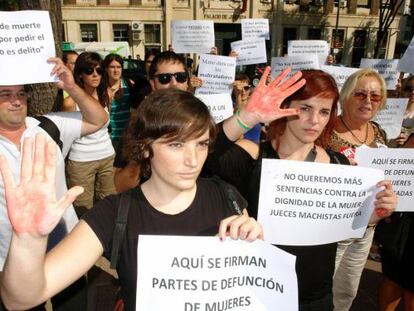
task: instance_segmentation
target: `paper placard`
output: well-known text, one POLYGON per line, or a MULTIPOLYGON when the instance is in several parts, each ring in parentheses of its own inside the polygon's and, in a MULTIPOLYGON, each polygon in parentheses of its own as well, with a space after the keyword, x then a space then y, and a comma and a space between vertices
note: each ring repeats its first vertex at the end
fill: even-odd
POLYGON ((321 70, 322 70, 332 75, 335 80, 337 84, 339 92, 341 90, 343 85, 349 76, 361 69, 357 68, 344 67, 334 66, 329 66, 323 65, 325 66, 321 66, 321 70))
POLYGON ((235 79, 236 59, 233 57, 215 55, 207 54, 201 54, 200 59, 198 73, 198 77, 203 80, 202 86, 197 88, 195 94, 221 94, 226 93, 231 94, 233 87, 232 83, 233 83, 235 79))
POLYGON ((414 74, 414 61, 413 63, 414 55, 414 35, 410 43, 399 62, 397 68, 397 70, 401 72, 410 73, 414 74))
POLYGON ((285 69, 289 67, 293 68, 289 76, 292 76, 296 72, 301 70, 310 69, 319 69, 319 62, 317 57, 314 53, 313 55, 294 56, 280 57, 272 57, 271 64, 271 75, 273 79, 278 75, 285 69))
POLYGON ((48 64, 47 59, 51 57, 55 57, 55 49, 53 33, 48 11, 12 11, 10 12, 0 12, 0 65, 2 74, 0 76, 0 85, 19 85, 35 83, 53 82, 57 79, 50 74, 55 64, 48 64))
POLYGON ((266 50, 265 39, 259 37, 259 39, 248 41, 239 41, 231 42, 231 49, 238 53, 236 60, 236 65, 245 65, 265 63, 267 62, 267 55, 266 50))
POLYGON ((171 21, 172 41, 172 46, 176 53, 210 53, 211 48, 215 46, 214 25, 213 21, 203 20, 175 20, 171 21))
POLYGON ((385 179, 392 181, 394 191, 398 194, 398 200, 397 211, 414 211, 414 149, 394 148, 368 148, 356 148, 355 159, 359 166, 361 166, 384 169, 385 179))
POLYGON ((387 139, 392 139, 397 138, 400 134, 403 120, 406 109, 408 102, 408 98, 387 98, 386 107, 378 112, 373 119, 376 122, 384 129, 387 135, 387 139))
POLYGON ((319 64, 323 66, 326 62, 326 59, 330 52, 330 48, 328 42, 323 40, 292 40, 288 42, 288 56, 298 56, 311 54, 315 54, 318 56, 319 64))
POLYGON ((395 90, 398 80, 400 74, 397 68, 399 60, 397 59, 373 59, 361 58, 360 68, 372 68, 377 70, 379 74, 383 77, 389 90, 395 90))
POLYGON ((282 310, 298 310, 297 282, 295 270, 295 257, 263 241, 256 241, 252 243, 228 239, 223 242, 217 237, 152 236, 140 235, 138 246, 138 268, 136 310, 181 310, 185 311, 228 310, 253 310, 258 311, 273 310, 275 305, 282 310))
POLYGON ((378 190, 376 183, 384 179, 384 174, 381 170, 354 166, 271 159, 263 159, 261 175, 259 200, 258 221, 262 224, 267 241, 273 244, 282 245, 317 245, 330 243, 351 238, 358 238, 364 235, 369 219, 373 211, 373 199, 378 190))
POLYGON ((254 40, 258 38, 265 38, 263 39, 268 40, 270 39, 269 32, 269 20, 267 19, 241 19, 242 41, 254 40))
POLYGON ((233 106, 232 99, 230 94, 217 94, 203 95, 199 94, 201 95, 196 95, 204 104, 208 106, 210 112, 215 122, 215 123, 219 123, 232 116, 233 114, 233 106))

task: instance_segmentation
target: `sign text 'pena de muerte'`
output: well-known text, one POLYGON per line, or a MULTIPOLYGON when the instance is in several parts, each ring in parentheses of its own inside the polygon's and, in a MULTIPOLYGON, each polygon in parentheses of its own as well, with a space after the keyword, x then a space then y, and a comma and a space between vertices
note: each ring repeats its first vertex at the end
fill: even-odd
POLYGON ((331 243, 349 238, 355 238, 363 236, 374 208, 373 203, 376 194, 380 189, 375 185, 384 178, 384 174, 381 170, 354 166, 273 159, 264 159, 262 163, 258 215, 258 220, 262 225, 268 242, 281 245, 315 245, 331 243))
POLYGON ((252 243, 228 238, 223 242, 217 237, 159 236, 140 235, 138 242, 138 268, 136 310, 210 311, 229 310, 241 311, 253 310, 258 311, 273 310, 275 305, 281 310, 298 310, 298 299, 297 282, 295 268, 295 257, 263 241, 258 240, 252 243))
POLYGON ((0 61, 2 74, 0 76, 0 85, 20 85, 33 83, 52 82, 56 79, 49 74, 55 64, 48 64, 47 59, 55 56, 55 45, 48 11, 14 11, 12 12, 0 12, 0 61))

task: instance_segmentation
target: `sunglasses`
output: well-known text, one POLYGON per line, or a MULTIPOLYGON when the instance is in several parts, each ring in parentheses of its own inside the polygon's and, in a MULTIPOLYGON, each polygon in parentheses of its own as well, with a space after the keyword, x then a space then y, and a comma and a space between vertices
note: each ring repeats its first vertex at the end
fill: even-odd
POLYGON ((370 97, 370 101, 375 102, 381 102, 382 100, 382 95, 378 94, 369 93, 362 91, 354 91, 353 96, 355 99, 360 100, 366 100, 368 96, 370 97))
POLYGON ((101 67, 96 67, 94 68, 86 68, 82 70, 82 74, 83 73, 87 75, 90 75, 94 73, 94 70, 98 75, 102 75, 104 71, 101 67))
POLYGON ((414 86, 408 86, 408 85, 404 87, 403 91, 406 92, 413 92, 414 90, 414 86))
POLYGON ((178 83, 183 83, 187 81, 188 79, 188 73, 186 72, 177 72, 175 73, 162 73, 154 75, 154 77, 156 77, 161 84, 165 85, 171 82, 173 76, 178 83))
POLYGON ((249 91, 251 87, 250 85, 245 85, 247 86, 243 86, 243 88, 245 91, 249 91))

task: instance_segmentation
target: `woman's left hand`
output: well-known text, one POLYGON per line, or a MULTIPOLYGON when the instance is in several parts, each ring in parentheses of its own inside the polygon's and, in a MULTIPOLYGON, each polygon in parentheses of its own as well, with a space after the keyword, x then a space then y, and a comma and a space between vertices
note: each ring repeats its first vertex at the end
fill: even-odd
POLYGON ((239 239, 249 241, 253 241, 257 239, 263 240, 263 229, 261 225, 253 218, 248 216, 247 212, 248 211, 244 210, 242 215, 234 215, 223 219, 220 223, 218 235, 221 240, 225 240, 226 237, 229 236, 234 240, 239 239))
POLYGON ((374 224, 384 218, 388 217, 395 211, 397 204, 397 196, 393 189, 391 182, 387 180, 383 180, 377 184, 377 187, 386 187, 376 195, 376 199, 374 203, 374 211, 370 218, 369 224, 374 224))

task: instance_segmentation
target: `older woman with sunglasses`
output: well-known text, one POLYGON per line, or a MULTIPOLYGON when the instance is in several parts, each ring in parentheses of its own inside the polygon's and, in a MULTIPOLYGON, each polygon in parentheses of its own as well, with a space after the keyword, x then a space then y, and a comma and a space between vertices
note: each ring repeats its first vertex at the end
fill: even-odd
MULTIPOLYGON (((66 164, 66 171, 68 179, 68 186, 81 185, 86 190, 75 200, 74 205, 78 213, 82 213, 85 209, 90 209, 96 199, 101 199, 116 192, 113 180, 113 162, 115 154, 108 131, 109 120, 101 129, 94 133, 83 137, 75 141, 72 146, 66 164)), ((104 70, 101 66, 102 60, 98 53, 91 52, 85 52, 79 55, 75 64, 74 73, 75 82, 90 95, 98 100, 108 113, 107 107, 110 102, 106 86, 102 78, 104 70)), ((64 109, 69 109, 78 110, 77 105, 73 100, 69 98, 72 102, 69 106, 67 100, 64 109)))
MULTIPOLYGON (((362 146, 376 147, 385 146, 386 139, 385 133, 379 126, 370 120, 377 114, 377 112, 385 106, 386 94, 386 86, 383 78, 375 71, 371 69, 361 69, 350 76, 346 81, 340 93, 340 101, 342 112, 338 117, 336 123, 329 145, 332 150, 340 152, 346 155, 352 162, 355 152, 355 148, 362 146)), ((335 310, 349 310, 357 293, 360 279, 371 245, 374 233, 374 226, 368 226, 363 238, 345 240, 338 243, 338 247, 336 261, 336 269, 333 289, 335 310)), ((384 217, 388 211, 381 210, 377 212, 380 216, 384 217), (385 215, 381 215, 381 211, 385 215)))

